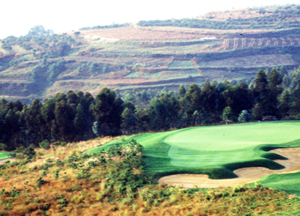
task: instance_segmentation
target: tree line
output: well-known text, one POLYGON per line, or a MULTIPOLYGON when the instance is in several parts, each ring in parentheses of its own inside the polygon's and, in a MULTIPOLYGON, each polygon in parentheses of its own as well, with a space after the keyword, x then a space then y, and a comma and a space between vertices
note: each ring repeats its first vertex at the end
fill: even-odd
POLYGON ((59 141, 71 142, 89 139, 98 136, 116 135, 150 131, 161 131, 173 128, 183 128, 189 126, 218 123, 222 121, 243 121, 270 119, 300 119, 300 68, 289 75, 282 67, 281 69, 259 70, 254 80, 249 85, 242 81, 229 83, 226 79, 220 83, 207 81, 201 86, 192 83, 188 88, 181 85, 176 93, 171 92, 165 89, 158 94, 153 91, 131 91, 132 95, 128 92, 124 95, 123 99, 113 90, 104 87, 95 97, 88 92, 84 93, 80 91, 76 93, 70 90, 66 93, 58 93, 52 98, 47 98, 42 102, 36 99, 29 105, 23 104, 19 100, 14 101, 0 100, 0 144, 1 149, 12 150, 21 146, 27 147, 31 144, 37 146, 44 141, 52 142, 59 141))

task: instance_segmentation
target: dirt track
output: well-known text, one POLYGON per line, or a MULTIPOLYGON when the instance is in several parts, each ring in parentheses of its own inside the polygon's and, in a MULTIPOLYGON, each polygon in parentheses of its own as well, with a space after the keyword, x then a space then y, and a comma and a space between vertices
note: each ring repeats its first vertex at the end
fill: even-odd
POLYGON ((263 167, 251 167, 234 170, 234 172, 239 178, 231 179, 214 180, 208 178, 208 175, 202 174, 181 174, 166 176, 159 179, 158 181, 160 184, 177 185, 185 187, 192 187, 196 186, 200 188, 205 188, 228 187, 248 183, 256 181, 265 176, 272 174, 288 173, 295 172, 300 170, 300 148, 284 148, 280 149, 275 149, 270 151, 281 155, 289 159, 287 160, 273 160, 276 162, 286 167, 280 170, 271 170, 267 168, 263 167))
POLYGON ((4 159, 0 159, 0 164, 2 164, 7 161, 10 160, 10 161, 14 161, 16 159, 14 158, 6 158, 4 159))

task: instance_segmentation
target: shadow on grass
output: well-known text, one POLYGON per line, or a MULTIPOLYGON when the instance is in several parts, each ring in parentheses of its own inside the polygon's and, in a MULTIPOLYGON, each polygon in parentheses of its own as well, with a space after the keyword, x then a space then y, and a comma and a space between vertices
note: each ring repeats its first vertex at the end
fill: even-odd
POLYGON ((271 144, 261 145, 257 146, 254 150, 262 159, 257 159, 250 161, 235 163, 226 164, 220 167, 211 167, 195 169, 192 169, 177 167, 170 165, 169 169, 174 169, 168 171, 162 172, 158 172, 153 175, 158 178, 169 175, 180 174, 207 174, 210 179, 229 179, 238 177, 233 171, 240 168, 255 167, 265 167, 269 169, 275 170, 279 170, 285 168, 285 167, 273 161, 277 159, 284 160, 288 160, 288 159, 278 154, 267 151, 280 148, 285 148, 300 147, 300 139, 282 144, 271 144))

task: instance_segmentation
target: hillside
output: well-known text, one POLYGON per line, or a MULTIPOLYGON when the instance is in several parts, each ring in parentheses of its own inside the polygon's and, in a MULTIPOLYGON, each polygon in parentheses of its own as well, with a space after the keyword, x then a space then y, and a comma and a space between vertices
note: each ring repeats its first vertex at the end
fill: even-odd
POLYGON ((143 21, 133 24, 87 27, 77 32, 69 32, 54 34, 40 26, 32 28, 26 36, 18 37, 10 36, 0 41, 0 96, 12 100, 18 99, 24 102, 29 102, 34 98, 42 99, 53 95, 57 92, 65 92, 70 89, 90 92, 95 95, 101 88, 106 87, 123 91, 127 89, 167 88, 173 90, 177 90, 180 84, 188 85, 192 83, 202 84, 206 79, 220 81, 226 78, 230 80, 243 80, 248 83, 252 80, 259 69, 263 69, 284 66, 285 70, 291 72, 300 65, 299 49, 300 43, 300 6, 293 5, 284 7, 272 7, 216 12, 212 12, 194 19, 143 21))
POLYGON ((83 151, 103 144, 112 138, 105 137, 76 143, 69 143, 57 142, 50 148, 30 148, 14 152, 16 159, 8 161, 0 165, 0 196, 1 200, 0 207, 0 215, 115 215, 253 215, 299 215, 299 199, 296 194, 287 194, 295 191, 290 188, 287 192, 276 189, 269 189, 265 185, 269 183, 271 188, 285 188, 290 187, 297 188, 299 176, 299 172, 285 175, 282 177, 278 175, 267 176, 277 182, 262 179, 263 184, 247 185, 240 185, 232 188, 222 187, 214 189, 184 188, 156 184, 145 170, 141 158, 141 145, 133 143, 110 149, 105 153, 88 154, 83 151))

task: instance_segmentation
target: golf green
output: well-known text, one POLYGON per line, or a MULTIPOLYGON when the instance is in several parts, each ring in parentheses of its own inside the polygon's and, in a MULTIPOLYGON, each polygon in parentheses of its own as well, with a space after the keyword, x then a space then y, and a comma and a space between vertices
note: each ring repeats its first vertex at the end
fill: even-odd
MULTIPOLYGON (((275 159, 283 159, 281 156, 265 151, 273 148, 286 147, 296 147, 300 146, 300 121, 275 121, 273 122, 261 122, 215 126, 207 126, 187 128, 168 132, 142 134, 125 137, 127 141, 133 139, 144 146, 144 154, 147 169, 152 171, 160 176, 165 175, 179 173, 198 173, 209 174, 211 178, 228 178, 237 177, 231 172, 235 169, 243 167, 256 166, 263 166, 272 169, 279 169, 283 167, 272 160, 275 159)), ((122 140, 114 140, 102 146, 88 150, 89 153, 96 152, 107 148, 122 140)))

